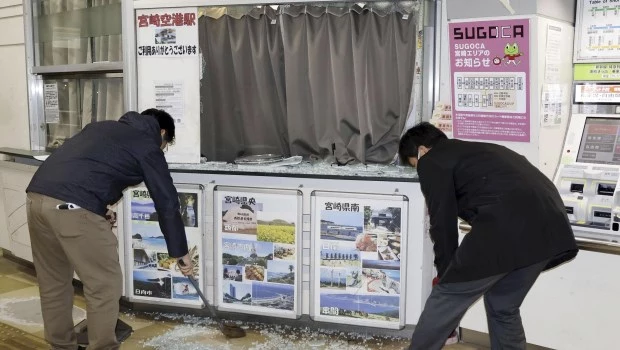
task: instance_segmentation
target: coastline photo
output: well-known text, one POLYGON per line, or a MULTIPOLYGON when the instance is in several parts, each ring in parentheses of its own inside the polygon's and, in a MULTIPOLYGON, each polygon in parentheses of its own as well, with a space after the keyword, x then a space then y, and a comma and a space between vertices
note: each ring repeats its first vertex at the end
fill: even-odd
POLYGON ((396 260, 363 260, 362 263, 362 267, 364 268, 373 269, 400 270, 400 261, 396 260))
POLYGON ((287 284, 294 284, 295 280, 295 266, 292 261, 276 260, 268 261, 267 272, 267 282, 287 284))
POLYGON ((252 285, 252 305, 283 310, 294 310, 294 286, 285 284, 255 282, 252 285))
POLYGON ((326 291, 321 293, 320 298, 320 312, 325 315, 356 318, 380 321, 384 321, 395 322, 399 320, 400 310, 400 299, 398 296, 376 295, 363 295, 349 294, 331 293, 326 291))
POLYGON ((135 296, 171 299, 172 291, 171 276, 167 271, 149 270, 133 270, 133 293, 135 296))

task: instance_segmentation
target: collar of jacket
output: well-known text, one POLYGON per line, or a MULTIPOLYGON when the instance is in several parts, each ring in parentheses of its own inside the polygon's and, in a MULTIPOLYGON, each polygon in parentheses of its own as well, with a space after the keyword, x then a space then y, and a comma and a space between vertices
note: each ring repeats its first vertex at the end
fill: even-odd
POLYGON ((153 139, 154 142, 160 147, 162 143, 161 130, 157 121, 154 117, 146 115, 146 116, 133 111, 131 111, 123 115, 119 120, 119 122, 126 124, 144 133, 153 139))

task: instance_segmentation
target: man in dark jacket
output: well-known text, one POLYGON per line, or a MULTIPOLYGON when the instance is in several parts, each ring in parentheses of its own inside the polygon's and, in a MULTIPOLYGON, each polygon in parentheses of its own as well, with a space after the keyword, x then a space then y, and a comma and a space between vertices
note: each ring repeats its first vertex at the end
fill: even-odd
POLYGON ((434 242, 435 262, 440 282, 433 288, 413 335, 410 349, 430 350, 441 349, 450 333, 455 329, 468 308, 482 296, 484 297, 492 349, 525 349, 526 341, 519 310, 522 302, 540 273, 574 258, 578 251, 564 205, 553 183, 524 157, 502 146, 494 144, 447 139, 444 133, 429 123, 422 123, 407 131, 400 141, 399 154, 403 163, 416 167, 430 217, 430 235, 434 242), (459 246, 458 241, 457 216, 469 223, 473 227, 459 246))
POLYGON ((178 196, 171 177, 163 151, 174 139, 175 128, 174 121, 169 114, 160 110, 150 109, 140 113, 130 112, 121 117, 119 121, 105 121, 89 124, 80 133, 68 140, 40 166, 27 189, 27 211, 34 263, 38 279, 46 339, 54 349, 77 349, 77 343, 72 316, 73 300, 72 278, 75 271, 83 284, 87 305, 89 349, 119 349, 115 331, 119 310, 119 302, 122 292, 122 277, 118 252, 118 242, 106 218, 107 208, 121 199, 124 189, 144 182, 151 194, 170 256, 182 259, 185 263, 181 270, 184 275, 191 275, 193 270, 179 207, 178 196))

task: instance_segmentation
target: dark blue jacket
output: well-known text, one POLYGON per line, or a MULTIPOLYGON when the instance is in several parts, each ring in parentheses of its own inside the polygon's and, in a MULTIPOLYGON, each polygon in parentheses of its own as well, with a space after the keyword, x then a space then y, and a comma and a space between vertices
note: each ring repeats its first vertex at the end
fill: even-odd
POLYGON ((165 238, 170 256, 175 257, 184 256, 188 251, 186 236, 179 208, 178 194, 172 180, 164 154, 160 147, 162 142, 159 124, 154 117, 141 115, 135 112, 129 112, 116 121, 105 121, 88 124, 80 133, 69 139, 50 156, 39 168, 28 187, 26 192, 34 192, 77 205, 100 216, 105 216, 108 206, 121 200, 123 189, 145 182, 155 205, 161 230, 165 238))

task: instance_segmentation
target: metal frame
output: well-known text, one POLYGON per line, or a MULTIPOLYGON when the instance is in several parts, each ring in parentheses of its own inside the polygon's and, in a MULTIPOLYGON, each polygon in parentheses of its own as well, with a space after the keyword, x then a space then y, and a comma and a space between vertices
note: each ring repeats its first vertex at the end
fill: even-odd
MULTIPOLYGON (((24 43, 25 45, 26 57, 28 105, 28 111, 30 142, 30 146, 31 150, 46 150, 46 127, 44 111, 43 92, 43 80, 50 75, 61 76, 69 79, 91 73, 95 73, 90 77, 101 77, 101 75, 96 73, 108 72, 117 72, 122 78, 125 66, 123 62, 102 62, 83 64, 74 64, 50 66, 39 66, 37 61, 39 48, 34 45, 37 41, 38 33, 36 29, 37 23, 34 19, 35 15, 33 5, 34 0, 23 0, 24 43)), ((123 4, 132 4, 131 0, 122 0, 123 4)), ((123 39, 124 60, 125 58, 125 40, 123 39)), ((125 35, 125 25, 123 25, 123 38, 125 35)))
POLYGON ((582 58, 580 55, 580 49, 581 43, 583 39, 582 34, 582 26, 583 10, 585 2, 584 0, 578 0, 576 7, 575 36, 575 41, 573 59, 573 63, 594 63, 613 62, 620 61, 620 54, 618 54, 614 57, 590 58, 582 58))
POLYGON ((390 194, 362 193, 357 193, 329 191, 313 191, 311 194, 311 208, 310 212, 311 220, 311 231, 310 264, 311 268, 310 275, 310 306, 309 315, 314 321, 369 327, 392 329, 403 329, 406 324, 407 278, 407 264, 408 248, 407 232, 409 232, 409 200, 407 196, 398 193, 390 194), (317 267, 320 272, 320 261, 318 261, 316 250, 321 240, 320 235, 315 234, 315 227, 320 217, 316 209, 318 196, 332 198, 346 198, 359 199, 362 201, 391 201, 401 203, 401 249, 401 255, 400 266, 399 323, 393 322, 366 320, 361 320, 353 318, 348 318, 340 316, 324 316, 317 312, 317 307, 320 307, 320 298, 320 284, 316 280, 320 278, 317 274, 317 267))
POLYGON ((214 302, 218 310, 257 315, 264 315, 285 318, 298 319, 302 314, 303 282, 303 251, 302 247, 303 241, 303 193, 296 189, 283 189, 250 187, 230 186, 220 186, 216 185, 213 190, 214 205, 213 206, 214 216, 213 223, 215 230, 213 237, 213 243, 214 257, 213 264, 216 276, 215 281, 214 302), (296 195, 297 205, 296 241, 295 245, 297 252, 295 283, 294 287, 295 293, 294 308, 292 311, 275 309, 272 311, 265 307, 257 306, 245 306, 239 307, 234 304, 227 304, 222 302, 222 288, 223 280, 221 272, 218 268, 222 266, 222 241, 221 222, 222 218, 221 203, 218 196, 224 192, 232 192, 248 194, 283 195, 296 195))
POLYGON ((98 72, 108 72, 123 71, 123 62, 96 62, 98 63, 80 64, 59 65, 49 66, 36 66, 32 67, 32 74, 57 74, 75 73, 98 72))
MULTIPOLYGON (((132 233, 131 204, 131 191, 138 189, 143 189, 148 190, 143 182, 140 185, 126 189, 123 193, 123 207, 122 207, 124 219, 122 226, 124 245, 124 254, 125 271, 124 275, 125 289, 125 297, 131 302, 142 304, 152 304, 191 308, 192 309, 201 309, 205 306, 200 298, 194 301, 170 298, 172 299, 153 298, 133 295, 133 270, 134 272, 133 263, 132 233)), ((199 255, 201 263, 200 270, 200 275, 198 281, 200 288, 204 291, 206 284, 206 272, 204 255, 206 245, 205 234, 205 225, 210 224, 205 220, 205 202, 206 192, 203 185, 175 183, 175 186, 179 192, 186 191, 198 194, 198 204, 199 206, 197 216, 198 227, 197 229, 200 233, 199 241, 201 245, 199 255)), ((171 275, 171 285, 174 279, 171 275)))
POLYGON ((436 45, 436 42, 441 39, 436 30, 437 17, 435 1, 430 0, 424 0, 422 10, 424 14, 423 34, 422 85, 422 106, 421 110, 422 116, 422 120, 426 121, 430 120, 434 107, 436 94, 435 87, 440 85, 435 83, 438 78, 437 71, 439 65, 436 61, 440 56, 435 53, 436 49, 440 49, 440 45, 436 45))

